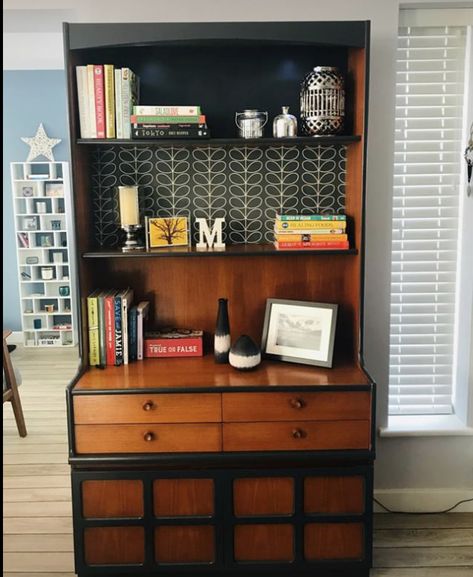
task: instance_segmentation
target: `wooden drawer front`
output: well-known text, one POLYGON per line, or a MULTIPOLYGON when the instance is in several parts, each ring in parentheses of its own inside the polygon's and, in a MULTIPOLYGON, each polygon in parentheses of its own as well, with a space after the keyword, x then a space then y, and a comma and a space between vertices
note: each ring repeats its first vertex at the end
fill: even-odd
POLYGON ((128 394, 74 396, 74 416, 76 424, 107 424, 130 423, 178 423, 221 422, 221 394, 199 394, 168 394, 156 395, 128 394))
POLYGON ((321 477, 306 477, 304 480, 304 512, 309 514, 313 513, 334 514, 362 514, 365 509, 365 482, 363 476, 331 476, 321 477))
POLYGON ((315 560, 346 559, 361 560, 364 556, 364 548, 363 544, 364 530, 362 523, 309 523, 305 525, 304 534, 304 555, 307 560, 315 560))
MULTIPOLYGON (((155 546, 155 558, 158 563, 183 564, 188 563, 215 563, 215 530, 213 526, 207 525, 177 525, 175 526, 161 526, 156 528, 154 536, 155 546)), ((159 575, 158 571, 155 575, 159 575)))
POLYGON ((223 428, 223 451, 282 451, 305 450, 356 449, 368 449, 370 445, 370 426, 369 421, 336 421, 308 422, 301 421, 297 422, 277 423, 224 423, 223 428))
POLYGON ((142 517, 144 512, 143 482, 140 480, 87 480, 82 482, 81 486, 82 494, 83 516, 86 518, 123 518, 142 517))
POLYGON ((76 443, 76 453, 143 453, 182 452, 216 452, 221 450, 221 426, 216 424, 183 424, 179 425, 79 425, 75 427, 76 443))
POLYGON ((84 529, 84 550, 85 562, 90 565, 107 565, 140 564, 144 562, 145 554, 145 540, 143 527, 90 527, 84 529))
POLYGON ((223 393, 223 421, 228 422, 273 421, 312 420, 333 420, 370 419, 370 392, 341 392, 318 392, 308 393, 304 392, 284 393, 223 393))

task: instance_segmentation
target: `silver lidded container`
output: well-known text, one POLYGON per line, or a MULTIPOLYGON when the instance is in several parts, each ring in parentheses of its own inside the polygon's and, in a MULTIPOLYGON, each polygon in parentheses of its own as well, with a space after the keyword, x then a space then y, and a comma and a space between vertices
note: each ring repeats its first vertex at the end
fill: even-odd
POLYGON ((302 128, 307 135, 316 136, 337 134, 343 131, 345 116, 345 92, 344 79, 338 68, 330 66, 316 66, 304 79, 301 86, 300 103, 302 128))
POLYGON ((293 115, 289 114, 289 106, 282 106, 282 113, 274 118, 273 123, 273 136, 276 138, 288 138, 297 136, 297 118, 293 115))
POLYGON ((235 113, 235 122, 239 130, 239 136, 246 139, 257 138, 261 138, 263 135, 263 128, 268 120, 268 113, 250 109, 235 113))

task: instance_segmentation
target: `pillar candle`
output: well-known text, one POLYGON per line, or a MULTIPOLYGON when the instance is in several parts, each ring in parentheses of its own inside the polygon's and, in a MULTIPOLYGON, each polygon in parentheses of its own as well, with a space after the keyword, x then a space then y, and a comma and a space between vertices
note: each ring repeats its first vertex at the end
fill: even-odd
POLYGON ((119 200, 120 218, 121 226, 133 225, 137 225, 140 223, 139 214, 138 191, 138 186, 119 186, 119 200))

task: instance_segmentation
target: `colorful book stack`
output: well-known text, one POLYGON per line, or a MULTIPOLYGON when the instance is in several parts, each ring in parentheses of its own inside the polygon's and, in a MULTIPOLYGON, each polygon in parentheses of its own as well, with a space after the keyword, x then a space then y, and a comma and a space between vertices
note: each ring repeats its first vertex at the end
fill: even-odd
POLYGON ((115 289, 107 290, 96 290, 87 297, 89 352, 89 365, 94 366, 118 366, 134 360, 142 360, 144 356, 144 342, 145 322, 147 318, 149 309, 149 301, 143 301, 132 307, 133 297, 133 289, 127 288, 120 290, 115 289))
POLYGON ((83 139, 106 138, 131 138, 131 118, 133 107, 139 102, 139 79, 130 68, 116 68, 110 64, 90 64, 92 65, 76 66, 77 91, 78 101, 80 134, 83 139))
POLYGON ((197 139, 210 137, 205 115, 203 115, 199 106, 152 106, 140 105, 133 108, 133 114, 131 118, 131 136, 135 139, 166 139, 193 138, 197 139))
POLYGON ((346 215, 333 215, 305 214, 303 215, 276 215, 275 228, 274 245, 279 250, 299 250, 303 249, 312 250, 318 250, 349 249, 348 237, 346 229, 347 222, 346 215))

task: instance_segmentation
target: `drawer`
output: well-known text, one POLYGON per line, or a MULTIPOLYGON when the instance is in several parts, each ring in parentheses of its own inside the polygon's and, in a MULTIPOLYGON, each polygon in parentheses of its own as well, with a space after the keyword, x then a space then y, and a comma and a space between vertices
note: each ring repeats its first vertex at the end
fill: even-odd
POLYGON ((353 419, 370 420, 371 392, 349 391, 329 392, 296 392, 286 393, 280 392, 258 393, 223 393, 223 421, 230 422, 313 420, 349 420, 353 419))
POLYGON ((127 394, 83 395, 74 397, 74 419, 76 424, 108 424, 131 423, 184 423, 221 422, 221 394, 191 393, 189 394, 127 394))
POLYGON ((223 423, 223 451, 274 451, 319 450, 368 449, 370 445, 370 421, 359 421, 331 421, 309 422, 304 421, 282 422, 236 423, 223 423))
POLYGON ((75 430, 75 441, 77 453, 159 453, 170 452, 174 453, 187 452, 216 452, 221 451, 221 425, 215 424, 172 424, 170 425, 76 425, 75 430))

